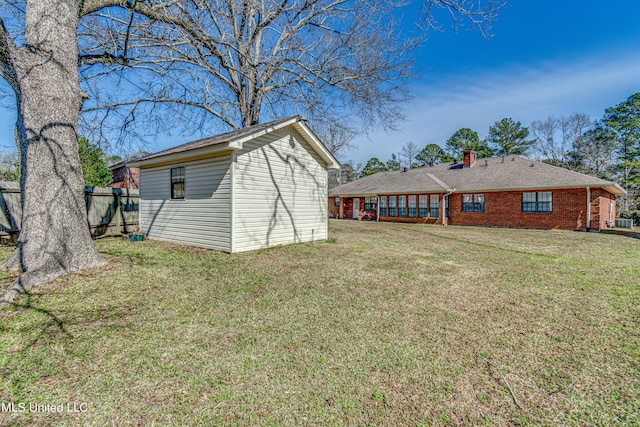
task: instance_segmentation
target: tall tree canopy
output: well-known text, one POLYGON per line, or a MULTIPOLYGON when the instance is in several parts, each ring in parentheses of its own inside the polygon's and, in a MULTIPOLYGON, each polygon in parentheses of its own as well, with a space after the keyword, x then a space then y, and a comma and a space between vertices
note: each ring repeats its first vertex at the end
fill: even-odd
POLYGON ((398 161, 398 156, 394 153, 392 153, 391 157, 386 163, 387 170, 398 170, 401 168, 401 164, 399 160, 398 161))
POLYGON ((411 51, 421 40, 401 38, 393 14, 400 5, 394 0, 368 0, 357 2, 342 0, 232 0, 183 0, 156 12, 156 21, 140 18, 114 20, 110 10, 93 18, 90 25, 83 25, 81 34, 92 43, 94 53, 110 52, 122 59, 123 65, 115 63, 106 69, 114 73, 107 78, 126 89, 118 94, 103 91, 92 84, 105 76, 88 67, 83 74, 94 99, 90 109, 92 118, 117 118, 116 124, 126 123, 144 114, 149 117, 166 115, 166 110, 157 104, 185 107, 174 117, 183 122, 188 121, 200 128, 213 125, 236 128, 257 124, 263 119, 295 114, 303 114, 314 123, 340 123, 353 129, 354 117, 366 128, 377 125, 393 128, 402 116, 400 106, 410 98, 404 84, 411 75, 411 51), (141 73, 151 76, 147 82, 136 79, 134 88, 119 79, 141 73))
POLYGON ((463 158, 463 153, 466 148, 470 148, 476 151, 478 158, 492 157, 493 153, 485 141, 481 141, 476 131, 474 131, 468 128, 461 128, 454 133, 446 142, 445 148, 448 155, 460 162, 463 158))
POLYGON ((582 137, 586 131, 590 129, 593 123, 588 115, 583 113, 575 113, 568 116, 564 116, 559 118, 551 116, 544 120, 538 120, 531 123, 529 129, 535 141, 532 148, 535 153, 537 158, 557 166, 565 167, 571 169, 576 169, 577 166, 571 162, 572 154, 580 145, 582 137))
POLYGON ((616 133, 602 122, 599 121, 594 123, 593 127, 585 132, 582 136, 575 141, 574 148, 569 156, 569 163, 572 169, 587 174, 605 179, 612 179, 614 176, 615 155, 619 139, 616 133))
POLYGON ((401 150, 399 154, 401 167, 409 169, 419 167, 417 163, 416 158, 420 151, 420 148, 416 144, 412 142, 408 142, 402 146, 401 150))
POLYGON ((487 142, 492 148, 495 154, 500 156, 513 155, 522 155, 527 153, 527 152, 535 140, 527 139, 529 135, 529 130, 521 125, 521 122, 515 121, 511 118, 504 118, 499 121, 495 122, 489 129, 487 137, 487 142))
POLYGON ((380 160, 376 157, 372 157, 374 158, 369 159, 364 167, 359 177, 363 177, 375 174, 376 173, 386 171, 387 169, 386 165, 380 160))
POLYGON ((618 134, 619 142, 618 152, 619 154, 619 167, 622 175, 621 179, 621 183, 630 188, 635 189, 640 187, 640 92, 632 95, 626 100, 615 106, 606 109, 603 119, 607 126, 618 134))
POLYGON ((417 164, 420 166, 433 166, 440 163, 452 160, 438 144, 432 144, 428 144, 420 151, 416 157, 417 164))
POLYGON ((111 182, 112 174, 108 167, 105 153, 97 145, 90 143, 86 137, 80 137, 78 140, 78 147, 80 162, 83 174, 85 185, 94 186, 105 186, 111 182))

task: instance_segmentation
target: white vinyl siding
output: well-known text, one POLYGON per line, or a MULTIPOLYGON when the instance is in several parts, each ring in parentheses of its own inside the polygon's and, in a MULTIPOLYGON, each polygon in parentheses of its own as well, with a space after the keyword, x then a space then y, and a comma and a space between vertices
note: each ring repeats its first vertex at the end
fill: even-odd
POLYGON ((264 135, 244 144, 243 149, 237 152, 234 173, 234 193, 233 252, 238 252, 268 247, 276 245, 327 239, 327 212, 328 206, 327 173, 320 157, 304 142, 302 138, 292 127, 264 135))
POLYGON ((194 162, 142 170, 140 172, 140 226, 149 238, 231 252, 230 165, 230 155, 194 162), (171 201, 171 167, 184 166, 184 180, 185 190, 184 199, 171 201))

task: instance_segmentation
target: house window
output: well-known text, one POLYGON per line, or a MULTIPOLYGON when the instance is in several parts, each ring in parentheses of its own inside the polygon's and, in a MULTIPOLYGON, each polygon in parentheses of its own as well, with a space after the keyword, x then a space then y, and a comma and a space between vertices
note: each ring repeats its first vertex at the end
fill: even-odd
POLYGON ((484 212, 484 194, 462 194, 462 212, 484 212))
POLYGON ((185 199, 185 167, 177 167, 175 168, 171 168, 171 199, 185 199))
POLYGON ((373 196, 369 197, 365 197, 364 210, 376 210, 377 199, 376 196, 373 196))
POLYGON ((408 198, 408 216, 412 218, 416 218, 416 196, 414 195, 409 195, 408 198))
POLYGON ((380 199, 380 214, 378 215, 383 216, 387 216, 387 196, 381 196, 380 199))
POLYGON ((406 196, 404 195, 400 195, 402 196, 398 196, 398 217, 405 217, 406 215, 406 196))
POLYGON ((425 218, 427 215, 427 195, 419 195, 418 206, 418 216, 421 218, 425 218))
POLYGON ((522 192, 522 212, 552 212, 552 192, 522 192))
POLYGON ((429 207, 429 216, 433 218, 438 218, 439 216, 439 195, 437 194, 433 194, 429 196, 430 200, 429 207))
POLYGON ((449 218, 449 196, 445 197, 443 195, 445 207, 445 218, 449 218))
POLYGON ((396 215, 396 196, 389 196, 388 202, 388 208, 389 212, 388 216, 393 217, 397 216, 396 215))
POLYGON ((334 200, 334 205, 335 207, 339 207, 340 205, 340 197, 335 197, 334 200))

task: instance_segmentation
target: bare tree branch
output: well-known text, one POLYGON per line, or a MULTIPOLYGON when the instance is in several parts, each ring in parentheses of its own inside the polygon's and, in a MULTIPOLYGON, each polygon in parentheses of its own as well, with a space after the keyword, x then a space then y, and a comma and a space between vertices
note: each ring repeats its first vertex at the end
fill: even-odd
POLYGON ((424 27, 438 31, 442 29, 437 17, 437 10, 442 10, 448 15, 452 22, 454 29, 464 26, 465 22, 478 31, 486 38, 492 37, 492 22, 496 20, 499 12, 506 4, 506 0, 424 0, 422 10, 424 27))

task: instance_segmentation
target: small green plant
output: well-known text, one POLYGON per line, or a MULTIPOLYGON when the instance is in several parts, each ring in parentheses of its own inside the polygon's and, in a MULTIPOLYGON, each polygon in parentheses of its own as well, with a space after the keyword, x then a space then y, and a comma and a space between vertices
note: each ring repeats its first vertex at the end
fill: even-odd
POLYGON ((326 238, 325 243, 332 244, 336 244, 337 242, 337 238, 333 237, 331 237, 327 239, 326 238))
POLYGON ((387 397, 385 392, 379 391, 375 391, 372 395, 372 400, 379 402, 381 402, 385 400, 386 398, 387 397))
POLYGON ((479 402, 484 404, 488 404, 490 400, 488 396, 484 394, 478 394, 476 397, 479 402))

